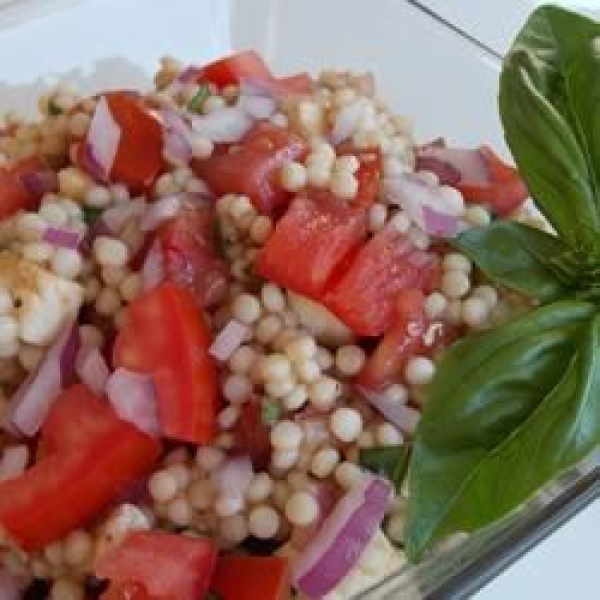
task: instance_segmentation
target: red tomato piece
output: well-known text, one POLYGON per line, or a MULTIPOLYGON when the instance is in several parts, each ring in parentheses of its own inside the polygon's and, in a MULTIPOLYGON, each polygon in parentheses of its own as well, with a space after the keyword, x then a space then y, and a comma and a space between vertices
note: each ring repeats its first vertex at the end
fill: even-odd
POLYGON ((149 472, 162 450, 159 443, 130 424, 118 418, 109 403, 97 397, 84 385, 75 385, 63 392, 53 405, 42 429, 40 445, 40 459, 22 475, 16 478, 0 483, 0 523, 23 550, 34 551, 62 537, 77 527, 84 526, 109 504, 126 485, 149 472))
POLYGON ((146 588, 141 584, 133 582, 125 582, 123 583, 111 583, 106 591, 100 596, 100 600, 153 600, 148 594, 146 588))
POLYGON ((367 233, 366 217, 364 211, 353 208, 338 199, 322 195, 318 200, 303 196, 299 196, 293 201, 285 215, 279 220, 274 231, 258 256, 257 271, 259 275, 277 284, 296 292, 317 300, 321 298, 331 277, 349 254, 363 242, 367 233))
POLYGON ((96 576, 118 584, 141 584, 151 600, 200 600, 207 593, 212 575, 216 564, 217 552, 211 541, 206 538, 197 538, 158 531, 133 531, 117 546, 100 555, 94 565, 94 572, 96 576))
POLYGON ((289 582, 290 572, 289 559, 275 556, 266 557, 234 555, 220 557, 210 586, 211 590, 215 592, 221 600, 286 600, 290 593, 290 586, 289 582))
POLYGON ((214 362, 208 351, 211 341, 211 334, 189 291, 171 283, 164 283, 134 300, 128 309, 128 321, 118 334, 113 351, 113 358, 115 366, 149 374, 153 377, 157 393, 159 418, 164 436, 178 440, 195 443, 209 443, 213 436, 218 401, 216 371, 214 362))
POLYGON ((4 219, 14 214, 20 210, 36 210, 42 197, 42 193, 36 193, 26 185, 23 178, 29 173, 36 173, 46 170, 36 155, 28 158, 21 159, 10 166, 0 168, 0 219, 4 219))
POLYGON ((203 66, 200 71, 199 78, 214 84, 219 87, 224 87, 228 85, 239 83, 240 79, 245 78, 271 79, 271 72, 259 54, 252 50, 247 50, 215 61, 203 66))
MULTIPOLYGON (((159 120, 144 103, 141 97, 131 91, 114 91, 104 95, 112 115, 121 130, 121 134, 117 151, 109 176, 111 181, 123 183, 135 193, 144 193, 153 183, 160 173, 164 170, 165 164, 163 156, 163 129, 159 120)), ((86 162, 83 158, 84 144, 79 144, 77 152, 78 161, 82 168, 86 168, 86 162)))
POLYGON ((359 167, 355 175, 358 182, 358 191, 352 205, 366 208, 370 207, 375 200, 378 194, 383 165, 381 152, 378 148, 358 150, 349 145, 342 145, 337 149, 338 155, 352 155, 356 156, 359 162, 359 167))
POLYGON ((186 204, 178 215, 161 229, 159 236, 164 259, 164 267, 166 279, 190 290, 199 308, 206 308, 219 303, 226 294, 229 277, 227 263, 217 255, 216 246, 214 211, 209 205, 200 207, 186 204))
POLYGON ((528 191, 517 170, 513 167, 505 163, 487 145, 478 149, 486 162, 489 178, 488 184, 472 185, 458 183, 457 187, 461 192, 466 200, 475 202, 488 204, 490 208, 500 216, 504 216, 513 212, 526 201, 529 195, 528 191))
POLYGON ((286 163, 302 157, 307 151, 307 144, 302 138, 285 129, 266 122, 259 122, 253 128, 241 141, 237 150, 231 153, 218 153, 205 160, 194 161, 193 167, 198 176, 206 181, 211 190, 218 196, 228 193, 235 193, 248 196, 259 212, 269 214, 289 201, 291 194, 280 186, 277 179, 279 169, 286 163))
POLYGON ((273 79, 270 84, 271 90, 275 95, 298 94, 308 93, 312 90, 313 82, 309 75, 305 72, 294 75, 273 79))
POLYGON ((249 456, 256 470, 267 468, 271 455, 270 428, 263 422, 261 402, 258 398, 252 397, 241 405, 241 413, 233 429, 235 449, 249 456))
POLYGON ((436 264, 438 260, 436 256, 416 248, 406 236, 389 226, 375 235, 360 249, 348 269, 325 297, 325 305, 356 333, 366 336, 377 336, 382 334, 393 324, 396 300, 400 291, 415 287, 420 283, 424 285, 427 280, 427 273, 437 269, 436 264))

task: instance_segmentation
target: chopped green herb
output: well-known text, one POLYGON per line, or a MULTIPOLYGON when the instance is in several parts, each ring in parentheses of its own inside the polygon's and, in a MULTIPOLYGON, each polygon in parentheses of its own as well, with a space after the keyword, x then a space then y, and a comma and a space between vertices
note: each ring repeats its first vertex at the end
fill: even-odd
POLYGON ((83 206, 82 208, 84 220, 86 224, 90 224, 97 220, 101 216, 103 209, 95 207, 83 206))
POLYGON ((204 102, 210 94, 210 88, 205 84, 201 84, 198 90, 189 102, 187 107, 190 112, 200 113, 204 102))
POLYGON ((359 462, 362 466, 371 471, 387 478, 394 486, 395 490, 399 493, 407 472, 411 451, 411 447, 409 443, 402 445, 391 446, 376 448, 362 449, 359 454, 359 462))
POLYGON ((277 422, 281 413, 281 408, 278 402, 271 398, 263 398, 261 406, 261 419, 264 424, 268 425, 272 425, 277 422))
POLYGON ((53 99, 50 99, 48 105, 48 113, 52 116, 57 116, 63 114, 63 109, 59 106, 57 105, 53 99))

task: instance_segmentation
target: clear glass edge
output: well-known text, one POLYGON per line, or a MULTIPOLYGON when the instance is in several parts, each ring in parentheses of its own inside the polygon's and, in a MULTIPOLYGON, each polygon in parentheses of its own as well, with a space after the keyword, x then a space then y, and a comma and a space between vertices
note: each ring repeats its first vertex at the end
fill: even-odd
POLYGON ((568 470, 545 487, 519 509, 499 522, 469 536, 458 536, 442 545, 417 565, 407 564, 378 584, 356 596, 353 600, 456 600, 469 597, 563 524, 600 496, 600 451, 595 451, 589 458, 575 468, 568 470))

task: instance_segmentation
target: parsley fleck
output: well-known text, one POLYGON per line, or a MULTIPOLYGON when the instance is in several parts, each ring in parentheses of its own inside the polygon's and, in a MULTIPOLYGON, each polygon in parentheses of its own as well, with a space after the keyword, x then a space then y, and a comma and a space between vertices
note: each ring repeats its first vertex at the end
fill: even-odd
POLYGON ((53 99, 50 99, 48 103, 48 111, 49 115, 53 116, 57 116, 63 114, 63 109, 59 106, 57 105, 53 99))
POLYGON ((189 111, 199 113, 201 110, 204 102, 210 94, 210 88, 205 84, 201 84, 198 90, 189 102, 187 107, 189 111))
POLYGON ((263 424, 271 426, 275 424, 279 418, 281 412, 281 408, 278 402, 271 398, 263 398, 261 406, 261 419, 263 424))

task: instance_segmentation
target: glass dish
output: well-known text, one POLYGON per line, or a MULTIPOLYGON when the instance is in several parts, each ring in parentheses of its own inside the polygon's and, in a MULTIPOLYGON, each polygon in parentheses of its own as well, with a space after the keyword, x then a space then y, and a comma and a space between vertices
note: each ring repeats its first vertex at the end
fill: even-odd
MULTIPOLYGON (((30 114, 35 108, 38 94, 49 84, 63 77, 78 84, 85 93, 109 87, 130 86, 147 87, 159 57, 168 53, 185 61, 201 63, 235 49, 254 47, 262 53, 279 74, 333 67, 373 70, 382 94, 396 110, 415 119, 417 138, 423 140, 443 135, 457 145, 475 145, 483 140, 505 152, 496 109, 497 82, 500 65, 499 56, 420 9, 419 4, 406 0, 378 0, 377 4, 363 0, 191 0, 16 0, 0 0, 0 55, 4 57, 0 81, 0 113, 10 109, 30 114)), ((577 469, 562 476, 514 515, 490 529, 445 547, 416 567, 406 567, 362 596, 366 600, 376 600, 426 597, 432 600, 467 597, 600 494, 598 454, 577 469)))

